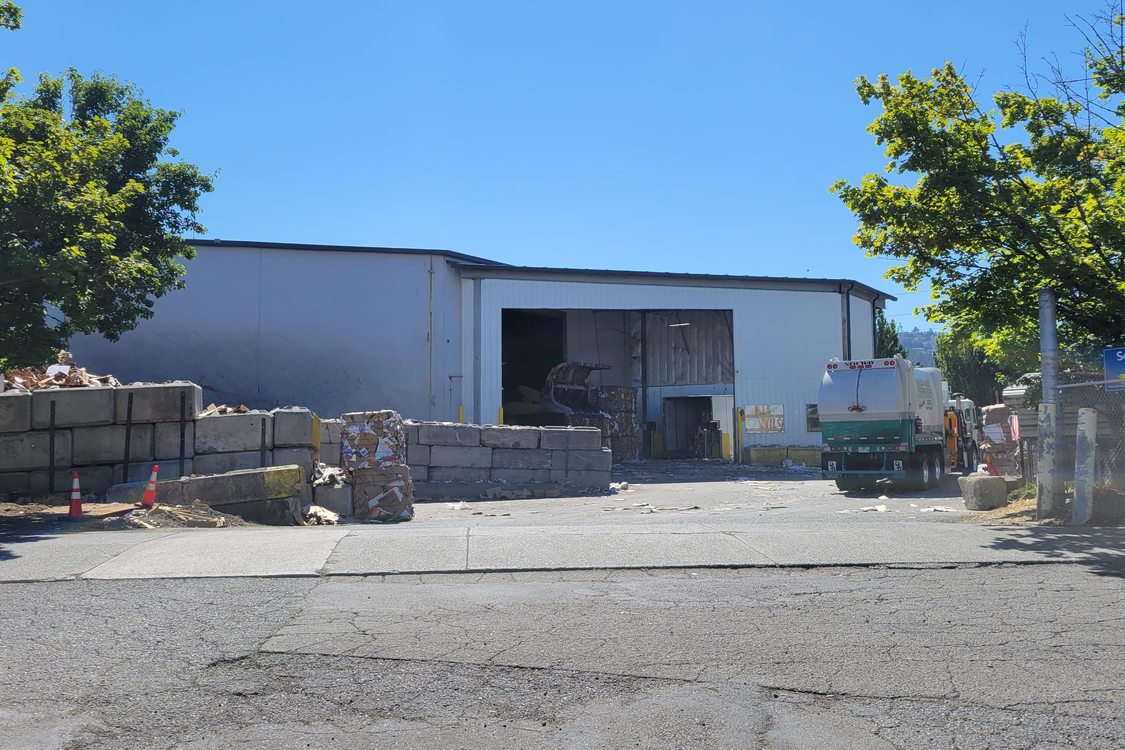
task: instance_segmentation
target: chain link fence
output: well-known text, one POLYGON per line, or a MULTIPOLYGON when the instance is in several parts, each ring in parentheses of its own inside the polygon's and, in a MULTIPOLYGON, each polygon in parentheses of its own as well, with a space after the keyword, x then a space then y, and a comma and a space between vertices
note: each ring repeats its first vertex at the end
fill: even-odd
POLYGON ((1056 455, 1055 467, 1059 482, 1068 498, 1073 498, 1076 476, 1076 460, 1082 452, 1078 447, 1081 435, 1080 422, 1086 424, 1085 431, 1094 436, 1092 460, 1085 477, 1092 478, 1094 519, 1118 519, 1125 516, 1125 389, 1118 390, 1121 384, 1112 382, 1092 382, 1088 383, 1064 385, 1059 390, 1055 441, 1056 455), (1089 429, 1088 420, 1092 417, 1096 423, 1093 430, 1089 429))

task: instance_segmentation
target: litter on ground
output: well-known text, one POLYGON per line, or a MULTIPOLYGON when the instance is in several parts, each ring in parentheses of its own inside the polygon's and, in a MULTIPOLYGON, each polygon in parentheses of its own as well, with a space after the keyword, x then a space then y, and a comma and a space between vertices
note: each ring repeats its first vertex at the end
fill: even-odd
POLYGON ((468 503, 463 500, 457 502, 447 503, 447 508, 454 510, 467 510, 471 507, 468 503))
POLYGON ((921 508, 919 512, 925 513, 932 512, 944 512, 953 513, 958 511, 954 508, 946 506, 940 506, 936 505, 921 508))
POLYGON ((866 506, 859 509, 860 511, 865 512, 880 512, 878 513, 893 512, 887 506, 883 504, 878 505, 866 506))
POLYGON ((304 520, 306 525, 335 525, 339 523, 340 516, 336 513, 320 506, 312 505, 304 512, 304 520))
POLYGON ((220 528, 236 526, 247 526, 251 524, 240 517, 219 512, 204 504, 197 501, 189 505, 178 505, 156 504, 150 509, 140 508, 120 517, 106 519, 102 524, 108 528, 135 528, 146 529, 169 528, 220 528))

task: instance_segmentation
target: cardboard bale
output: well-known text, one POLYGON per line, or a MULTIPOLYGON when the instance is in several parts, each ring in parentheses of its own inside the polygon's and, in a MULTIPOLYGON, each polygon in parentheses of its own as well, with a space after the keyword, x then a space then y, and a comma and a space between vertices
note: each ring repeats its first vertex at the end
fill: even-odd
POLYGON ((377 469, 386 466, 406 465, 407 459, 403 420, 395 411, 387 411, 351 413, 343 415, 344 425, 341 446, 341 465, 349 472, 365 469, 377 469))
POLYGON ((353 487, 353 514, 359 521, 392 522, 410 520, 413 515, 413 485, 410 468, 406 464, 406 437, 403 420, 395 411, 386 411, 351 413, 343 415, 344 425, 341 444, 341 463, 351 478, 353 487))
POLYGON ((362 469, 354 473, 352 478, 353 514, 358 520, 380 522, 408 521, 412 519, 414 494, 411 473, 409 467, 404 465, 388 465, 381 469, 362 469))

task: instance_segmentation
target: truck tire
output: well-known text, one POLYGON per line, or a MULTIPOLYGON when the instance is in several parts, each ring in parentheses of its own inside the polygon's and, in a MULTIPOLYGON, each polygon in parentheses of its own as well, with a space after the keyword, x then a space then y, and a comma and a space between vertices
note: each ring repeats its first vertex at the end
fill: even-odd
POLYGON ((946 476, 944 454, 941 452, 936 451, 932 454, 931 473, 931 486, 936 487, 941 485, 946 476))
POLYGON ((961 464, 963 474, 968 475, 976 472, 978 465, 978 449, 975 443, 971 443, 969 447, 963 450, 961 464))
POLYGON ((853 476, 844 476, 835 478, 836 487, 841 491, 852 491, 864 489, 866 484, 867 480, 861 477, 853 476))
POLYGON ((932 486, 932 460, 927 453, 919 453, 913 460, 908 471, 905 484, 909 488, 915 490, 929 490, 932 486))

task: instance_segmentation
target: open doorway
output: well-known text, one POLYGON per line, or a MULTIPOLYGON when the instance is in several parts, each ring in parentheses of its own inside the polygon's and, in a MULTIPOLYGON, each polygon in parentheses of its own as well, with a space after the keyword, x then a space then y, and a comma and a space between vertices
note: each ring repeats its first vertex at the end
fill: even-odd
POLYGON ((712 397, 708 396, 696 396, 694 397, 672 397, 663 399, 664 433, 664 455, 671 458, 710 458, 721 457, 722 453, 719 425, 713 413, 712 397))
POLYGON ((539 393, 551 369, 566 359, 566 312, 550 310, 504 309, 502 313, 502 403, 505 408, 505 420, 513 424, 526 423, 522 418, 538 412, 539 393), (528 414, 520 414, 520 405, 526 405, 528 414))

